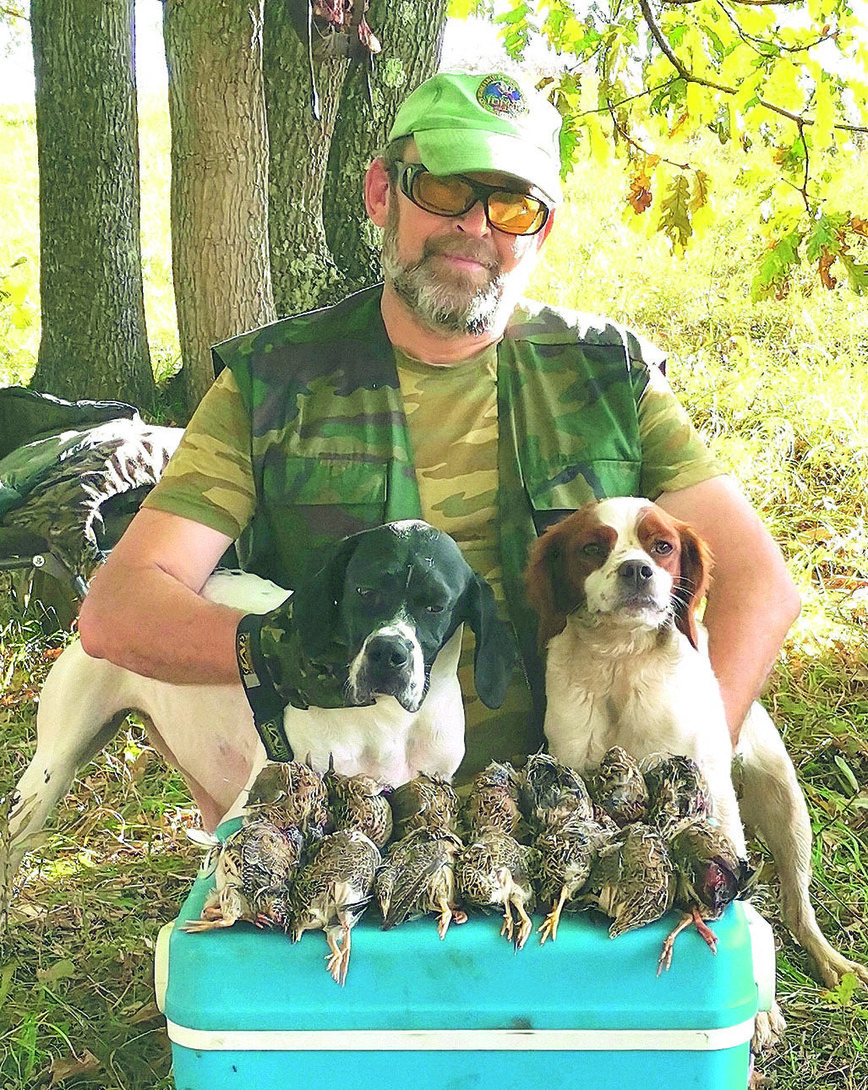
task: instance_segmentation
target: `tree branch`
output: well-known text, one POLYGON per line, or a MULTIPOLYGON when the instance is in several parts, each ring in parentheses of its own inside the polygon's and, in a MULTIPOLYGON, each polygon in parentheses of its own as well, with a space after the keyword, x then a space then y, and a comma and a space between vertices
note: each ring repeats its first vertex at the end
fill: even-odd
MULTIPOLYGON (((729 2, 740 5, 753 7, 770 6, 802 6, 805 0, 729 0, 729 2)), ((703 2, 703 0, 659 0, 664 6, 687 6, 698 3, 703 2)))
MULTIPOLYGON (((771 55, 763 47, 766 43, 755 36, 747 33, 723 0, 718 0, 718 6, 723 12, 734 28, 736 33, 746 45, 754 49, 758 55, 767 58, 771 55)), ((822 34, 814 41, 799 45, 789 46, 776 40, 771 48, 788 53, 795 54, 808 51, 825 42, 833 39, 837 36, 837 32, 829 34, 822 34)), ((739 0, 729 0, 729 3, 735 3, 739 0)), ((663 4, 673 0, 662 0, 663 4)))
MULTIPOLYGON (((736 88, 697 76, 688 70, 675 53, 671 45, 654 18, 648 0, 639 0, 640 10, 651 34, 658 46, 683 80, 731 95, 738 93, 736 88)), ((757 102, 766 109, 788 119, 799 126, 812 125, 814 120, 786 109, 757 96, 757 102)), ((868 133, 868 127, 852 125, 838 121, 833 127, 838 130, 863 133, 868 133)))

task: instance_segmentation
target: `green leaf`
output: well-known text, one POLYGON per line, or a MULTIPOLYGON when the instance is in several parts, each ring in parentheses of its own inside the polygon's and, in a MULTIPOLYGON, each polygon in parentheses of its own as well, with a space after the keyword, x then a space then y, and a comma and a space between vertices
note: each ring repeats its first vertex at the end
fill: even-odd
POLYGON ((780 238, 766 251, 759 270, 752 283, 752 295, 754 299, 765 298, 773 294, 780 295, 788 280, 790 274, 799 261, 799 247, 802 240, 802 233, 794 230, 780 238))
POLYGON ((690 186, 687 177, 682 173, 670 182, 661 204, 661 213, 657 228, 669 238, 675 252, 682 253, 693 232, 690 217, 689 205, 690 201, 690 186))
POLYGON ((856 795, 859 791, 859 783, 849 764, 839 753, 834 756, 834 761, 839 773, 839 779, 849 795, 856 795))
POLYGON ((822 214, 816 221, 813 229, 807 236, 805 242, 806 259, 811 262, 817 262, 824 252, 837 254, 841 247, 840 230, 849 218, 845 215, 830 215, 822 214))
POLYGON ((840 982, 835 988, 821 992, 820 998, 827 1002, 842 1006, 849 1006, 859 986, 855 973, 850 972, 843 974, 840 982))
POLYGON ((839 252, 836 257, 843 265, 846 271, 851 288, 858 295, 868 294, 868 264, 859 264, 853 260, 852 256, 844 252, 839 252))

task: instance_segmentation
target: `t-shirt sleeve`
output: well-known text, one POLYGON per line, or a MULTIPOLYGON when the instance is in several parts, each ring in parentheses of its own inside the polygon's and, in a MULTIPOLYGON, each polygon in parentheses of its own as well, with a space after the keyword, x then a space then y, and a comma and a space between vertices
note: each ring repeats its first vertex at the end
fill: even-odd
POLYGON ((641 482, 641 494, 655 500, 661 493, 682 489, 722 475, 726 472, 695 429, 686 411, 672 391, 668 382, 658 368, 651 366, 649 370, 649 379, 638 405, 640 435, 643 446, 643 462, 641 482))
POLYGON ((159 482, 146 498, 142 506, 177 515, 208 526, 236 540, 253 516, 256 498, 250 452, 251 448, 250 421, 235 379, 228 368, 222 371, 195 411, 176 450, 159 482))

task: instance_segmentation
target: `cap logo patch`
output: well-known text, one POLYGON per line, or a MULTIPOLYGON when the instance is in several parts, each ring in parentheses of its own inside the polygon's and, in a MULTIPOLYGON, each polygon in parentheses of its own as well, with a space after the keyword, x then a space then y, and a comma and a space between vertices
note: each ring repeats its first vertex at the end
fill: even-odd
POLYGON ((482 108, 495 115, 506 117, 517 117, 528 113, 528 106, 521 89, 517 83, 509 77, 499 74, 494 74, 486 77, 481 83, 477 91, 477 100, 482 108))

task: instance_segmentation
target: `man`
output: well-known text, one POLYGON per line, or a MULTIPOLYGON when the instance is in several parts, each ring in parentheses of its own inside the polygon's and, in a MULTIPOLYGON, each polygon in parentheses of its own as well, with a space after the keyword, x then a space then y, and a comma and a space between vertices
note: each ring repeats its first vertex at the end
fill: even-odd
MULTIPOLYGON (((560 200, 557 111, 507 76, 439 74, 413 92, 398 113, 386 151, 368 169, 365 190, 367 213, 383 234, 384 286, 360 293, 334 308, 285 320, 217 347, 216 360, 226 366, 192 420, 179 454, 95 580, 82 608, 79 628, 87 653, 167 681, 239 684, 235 642, 240 613, 202 600, 198 593, 227 546, 237 538, 244 565, 287 586, 296 584, 323 543, 365 526, 420 515, 455 537, 471 564, 491 581, 518 634, 531 692, 519 676, 504 710, 486 713, 468 697, 468 755, 459 774, 465 778, 492 758, 506 759, 539 744, 541 674, 534 650, 534 623, 524 603, 520 579, 527 545, 548 523, 596 495, 647 494, 708 539, 717 562, 706 614, 712 656, 734 740, 799 608, 779 551, 742 495, 706 450, 655 365, 655 350, 608 322, 585 328, 577 316, 519 302, 560 200)), ((242 787, 245 775, 236 754, 202 755, 242 787)))

